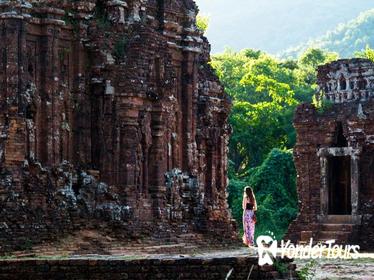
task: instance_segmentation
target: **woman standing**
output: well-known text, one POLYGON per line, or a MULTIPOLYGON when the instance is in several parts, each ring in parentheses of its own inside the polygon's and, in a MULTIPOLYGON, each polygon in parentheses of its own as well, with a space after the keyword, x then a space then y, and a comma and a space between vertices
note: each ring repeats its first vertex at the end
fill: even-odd
POLYGON ((255 226, 256 220, 255 211, 257 211, 257 205, 254 193, 252 188, 248 186, 244 189, 242 208, 243 208, 243 226, 244 230, 243 241, 247 246, 253 246, 254 244, 254 238, 255 226))

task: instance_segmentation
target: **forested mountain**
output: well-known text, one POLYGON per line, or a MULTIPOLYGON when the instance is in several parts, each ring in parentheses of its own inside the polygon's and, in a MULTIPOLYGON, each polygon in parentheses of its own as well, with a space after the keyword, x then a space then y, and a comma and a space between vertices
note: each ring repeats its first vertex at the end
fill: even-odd
POLYGON ((364 50, 367 46, 374 47, 374 8, 361 14, 356 18, 344 24, 340 24, 336 29, 317 39, 309 41, 308 43, 302 44, 295 48, 287 50, 281 57, 290 57, 288 56, 296 57, 310 47, 324 49, 330 51, 337 52, 342 57, 352 57, 358 51, 364 50))
POLYGON ((317 38, 324 35, 329 30, 333 30, 338 24, 347 22, 357 17, 360 13, 368 10, 374 8, 374 2, 371 0, 362 0, 358 1, 346 0, 268 0, 261 1, 256 0, 195 0, 202 14, 210 16, 210 26, 207 32, 207 36, 212 45, 213 53, 222 52, 226 46, 230 47, 237 51, 244 48, 260 49, 269 53, 276 54, 289 48, 306 42, 311 39, 317 38))

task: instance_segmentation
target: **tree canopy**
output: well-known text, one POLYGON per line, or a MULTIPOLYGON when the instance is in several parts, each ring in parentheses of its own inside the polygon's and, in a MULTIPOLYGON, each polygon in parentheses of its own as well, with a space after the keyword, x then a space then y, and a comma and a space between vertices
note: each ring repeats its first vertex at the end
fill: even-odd
POLYGON ((297 60, 280 60, 261 51, 247 49, 237 52, 228 49, 223 53, 212 57, 212 65, 233 101, 233 106, 230 121, 234 131, 230 143, 230 159, 235 171, 239 173, 245 172, 248 168, 260 165, 268 154, 273 148, 288 149, 293 148, 295 141, 295 132, 292 125, 293 112, 296 106, 302 102, 311 102, 316 86, 316 66, 338 58, 336 53, 329 53, 316 49, 309 49, 297 60))

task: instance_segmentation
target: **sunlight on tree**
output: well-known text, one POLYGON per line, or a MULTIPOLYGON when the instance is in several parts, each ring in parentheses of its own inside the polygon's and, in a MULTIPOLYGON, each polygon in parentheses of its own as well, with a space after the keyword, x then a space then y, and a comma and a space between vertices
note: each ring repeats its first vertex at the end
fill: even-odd
POLYGON ((304 52, 300 57, 299 60, 301 64, 306 66, 310 66, 316 69, 318 66, 338 59, 339 57, 340 56, 336 53, 332 52, 326 52, 320 49, 310 48, 304 52))
POLYGON ((257 50, 246 49, 236 52, 227 48, 224 53, 213 55, 211 64, 224 86, 226 91, 232 99, 233 105, 230 121, 234 131, 230 141, 230 158, 236 172, 240 173, 245 172, 248 168, 258 166, 266 157, 272 148, 291 149, 295 142, 295 133, 292 123, 293 112, 296 106, 303 102, 311 102, 316 90, 316 66, 329 62, 338 58, 337 54, 315 49, 308 50, 297 60, 282 60, 257 50))
POLYGON ((209 16, 205 16, 200 14, 198 14, 196 20, 196 24, 198 29, 202 31, 204 33, 206 32, 209 26, 210 19, 209 16))
POLYGON ((370 60, 374 62, 374 49, 371 48, 367 45, 365 50, 361 52, 356 52, 355 55, 356 57, 361 58, 365 58, 370 60))

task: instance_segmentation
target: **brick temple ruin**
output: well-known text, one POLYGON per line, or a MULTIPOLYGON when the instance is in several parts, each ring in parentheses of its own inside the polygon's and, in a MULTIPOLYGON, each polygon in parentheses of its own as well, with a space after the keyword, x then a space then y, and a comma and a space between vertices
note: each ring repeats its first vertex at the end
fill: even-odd
POLYGON ((352 59, 350 60, 341 60, 319 67, 318 72, 318 84, 324 99, 324 110, 316 110, 314 106, 309 104, 300 105, 297 109, 294 120, 294 125, 297 132, 297 142, 294 152, 294 156, 297 173, 297 186, 299 198, 300 214, 289 228, 288 237, 295 241, 308 241, 312 237, 317 241, 332 239, 342 243, 358 244, 365 248, 374 248, 374 63, 365 59, 352 59))
POLYGON ((94 1, 43 0, 39 1, 0 1, 1 50, 0 55, 0 251, 19 247, 23 243, 48 241, 62 234, 90 226, 109 232, 115 229, 126 235, 155 235, 197 232, 230 237, 233 233, 233 225, 227 203, 227 144, 230 132, 227 120, 230 109, 230 103, 221 85, 209 65, 210 46, 196 26, 197 7, 192 0, 158 0, 94 1))

